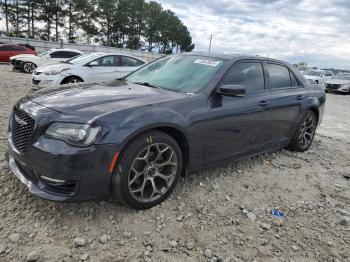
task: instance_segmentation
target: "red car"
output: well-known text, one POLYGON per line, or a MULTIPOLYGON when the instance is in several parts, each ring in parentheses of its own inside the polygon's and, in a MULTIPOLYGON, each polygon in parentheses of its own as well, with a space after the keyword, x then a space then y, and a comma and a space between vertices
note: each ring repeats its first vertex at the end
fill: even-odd
POLYGON ((21 54, 31 54, 36 55, 38 54, 34 51, 24 46, 12 44, 4 44, 0 45, 0 62, 10 62, 10 57, 21 54))

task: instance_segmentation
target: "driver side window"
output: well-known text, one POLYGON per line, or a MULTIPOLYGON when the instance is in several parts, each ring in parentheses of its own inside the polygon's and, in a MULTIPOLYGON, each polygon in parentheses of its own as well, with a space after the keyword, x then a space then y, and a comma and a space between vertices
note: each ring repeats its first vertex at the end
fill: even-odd
POLYGON ((264 90, 265 83, 264 82, 264 76, 262 64, 258 62, 240 62, 235 64, 231 67, 223 78, 222 85, 243 85, 246 89, 247 93, 250 93, 264 90))

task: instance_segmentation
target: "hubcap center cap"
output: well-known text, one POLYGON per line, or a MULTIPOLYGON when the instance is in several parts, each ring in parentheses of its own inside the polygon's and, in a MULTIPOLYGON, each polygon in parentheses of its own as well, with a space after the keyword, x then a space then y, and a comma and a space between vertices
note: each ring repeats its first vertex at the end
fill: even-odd
POLYGON ((146 176, 149 177, 155 177, 156 174, 158 169, 156 165, 152 163, 150 164, 146 167, 146 176))

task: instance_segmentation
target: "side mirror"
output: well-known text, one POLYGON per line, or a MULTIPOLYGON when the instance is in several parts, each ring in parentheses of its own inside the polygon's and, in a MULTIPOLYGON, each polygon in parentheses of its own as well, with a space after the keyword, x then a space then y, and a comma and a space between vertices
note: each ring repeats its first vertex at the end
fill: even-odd
POLYGON ((219 88, 218 93, 225 96, 237 97, 241 97, 245 96, 246 92, 246 88, 244 86, 240 85, 224 85, 219 88))
POLYGON ((96 61, 93 61, 89 63, 88 66, 97 66, 100 64, 96 61))

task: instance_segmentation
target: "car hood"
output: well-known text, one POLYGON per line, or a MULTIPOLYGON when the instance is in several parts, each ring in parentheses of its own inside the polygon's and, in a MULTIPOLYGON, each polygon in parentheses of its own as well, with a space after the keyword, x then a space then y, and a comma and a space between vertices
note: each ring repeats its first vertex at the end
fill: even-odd
POLYGON ((326 82, 328 84, 350 84, 350 80, 338 79, 331 79, 326 82))
POLYGON ((17 55, 10 57, 10 60, 25 58, 32 57, 30 58, 34 57, 38 57, 36 55, 32 54, 19 54, 21 55, 17 55))
POLYGON ((189 95, 181 93, 173 92, 161 89, 157 89, 136 84, 129 84, 123 81, 115 80, 116 81, 105 83, 83 83, 66 85, 41 89, 41 90, 26 98, 36 103, 64 114, 79 115, 94 117, 108 113, 130 108, 144 106, 159 103, 172 101, 188 97, 189 95))
POLYGON ((45 72, 56 70, 57 71, 65 69, 69 69, 73 66, 67 63, 58 63, 60 64, 54 63, 56 64, 50 64, 37 67, 35 71, 40 73, 45 72))

